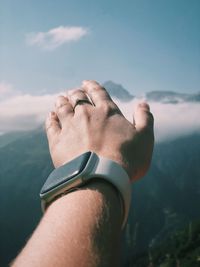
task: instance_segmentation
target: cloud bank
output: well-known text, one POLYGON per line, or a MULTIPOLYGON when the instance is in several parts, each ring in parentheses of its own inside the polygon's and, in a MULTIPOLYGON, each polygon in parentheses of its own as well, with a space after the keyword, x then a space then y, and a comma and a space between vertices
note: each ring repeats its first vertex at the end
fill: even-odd
MULTIPOLYGON (((44 123, 45 118, 49 112, 54 109, 54 105, 55 99, 59 94, 48 94, 40 96, 36 96, 25 94, 17 95, 13 94, 13 96, 0 101, 0 132, 5 132, 17 130, 29 130, 37 127, 44 123)), ((196 132, 200 132, 200 121, 199 117, 200 111, 200 104, 198 103, 165 104, 156 102, 151 102, 150 104, 155 120, 155 137, 157 142, 168 140, 196 132)), ((122 103, 117 100, 116 101, 125 116, 132 122, 134 107, 142 99, 134 99, 133 101, 126 103, 122 103)))
MULTIPOLYGON (((199 117, 200 111, 200 103, 185 102, 174 104, 169 103, 149 102, 151 110, 154 116, 154 122, 155 138, 156 142, 160 142, 168 140, 172 140, 179 137, 194 133, 200 133, 200 121, 199 117)), ((142 100, 140 99, 136 99, 126 104, 116 101, 125 116, 129 121, 133 120, 134 107, 142 100)))
POLYGON ((6 132, 18 130, 30 130, 35 128, 42 124, 48 112, 53 109, 55 99, 58 95, 51 95, 35 96, 27 94, 23 94, 11 97, 0 102, 0 132, 6 132))
POLYGON ((47 32, 43 32, 31 33, 27 34, 26 39, 26 43, 31 46, 36 46, 45 50, 53 50, 67 43, 68 43, 80 40, 83 37, 89 33, 89 29, 82 27, 75 27, 59 26, 59 27, 51 29, 47 32))

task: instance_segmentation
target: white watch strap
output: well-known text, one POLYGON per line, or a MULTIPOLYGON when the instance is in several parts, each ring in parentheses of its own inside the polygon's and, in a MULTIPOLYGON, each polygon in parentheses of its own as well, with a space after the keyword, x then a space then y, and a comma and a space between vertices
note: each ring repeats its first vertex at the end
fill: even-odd
POLYGON ((128 217, 131 200, 131 183, 128 175, 122 166, 121 166, 117 163, 109 159, 98 156, 97 155, 97 160, 95 165, 92 171, 87 178, 87 181, 94 177, 100 177, 106 180, 115 186, 118 191, 119 191, 122 201, 123 208, 124 212, 124 218, 122 226, 122 229, 125 225, 128 217))

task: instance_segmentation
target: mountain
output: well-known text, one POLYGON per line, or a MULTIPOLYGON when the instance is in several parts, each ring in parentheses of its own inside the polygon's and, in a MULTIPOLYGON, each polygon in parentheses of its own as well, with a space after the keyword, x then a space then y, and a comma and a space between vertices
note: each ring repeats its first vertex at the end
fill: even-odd
POLYGON ((135 97, 127 91, 122 85, 118 84, 115 83, 111 81, 108 81, 103 84, 103 85, 112 97, 116 98, 122 101, 122 102, 126 102, 130 101, 135 97))
POLYGON ((1 267, 8 266, 8 262, 15 257, 18 252, 24 245, 26 241, 38 223, 41 217, 41 211, 39 197, 39 191, 45 179, 53 168, 51 162, 48 151, 47 141, 44 134, 40 129, 32 132, 22 134, 21 138, 18 136, 17 140, 9 143, 1 148, 0 149, 0 189, 1 187, 0 202, 0 264, 1 267))
MULTIPOLYGON (((200 218, 200 211, 199 207, 200 199, 200 170, 199 166, 200 158, 200 135, 191 135, 174 141, 157 144, 155 148, 151 168, 146 177, 133 185, 132 204, 129 218, 127 226, 124 232, 124 266, 130 266, 132 259, 140 258, 142 254, 146 254, 149 250, 157 247, 163 245, 167 238, 189 223, 200 218)), ((1 190, 0 199, 0 234, 1 238, 0 247, 0 261, 2 267, 7 266, 9 261, 14 258, 34 229, 42 216, 40 205, 39 192, 42 185, 53 168, 48 151, 48 147, 46 137, 42 129, 23 134, 19 137, 0 148, 0 186, 1 190)))
MULTIPOLYGON (((153 102, 170 103, 175 104, 185 102, 192 102, 196 103, 200 102, 200 92, 192 94, 184 93, 179 93, 171 91, 150 91, 152 92, 147 92, 145 95, 146 100, 150 102, 153 101, 153 102)), ((111 96, 118 99, 123 102, 128 102, 134 99, 135 96, 134 96, 120 84, 117 84, 112 81, 106 81, 103 85, 107 90, 111 96)), ((140 94, 139 96, 135 97, 141 98, 140 94)))
POLYGON ((22 136, 27 134, 27 132, 24 132, 18 131, 16 132, 10 132, 6 134, 1 134, 0 137, 0 148, 7 145, 8 144, 18 139, 19 138, 23 137, 22 136))
MULTIPOLYGON (((135 187, 136 194, 140 194, 143 190, 160 205, 162 206, 162 211, 165 223, 164 222, 165 227, 162 229, 168 229, 170 225, 170 221, 173 222, 173 226, 176 226, 177 219, 181 217, 181 222, 200 218, 200 211, 198 208, 198 204, 200 200, 200 170, 199 166, 200 158, 200 134, 184 137, 168 142, 162 143, 155 146, 152 164, 147 176, 136 184, 135 187)), ((134 196, 133 201, 134 203, 134 196)))
POLYGON ((200 92, 195 94, 177 93, 178 92, 168 91, 154 91, 146 93, 146 98, 148 101, 152 101, 166 103, 175 103, 173 104, 184 102, 200 102, 200 92))

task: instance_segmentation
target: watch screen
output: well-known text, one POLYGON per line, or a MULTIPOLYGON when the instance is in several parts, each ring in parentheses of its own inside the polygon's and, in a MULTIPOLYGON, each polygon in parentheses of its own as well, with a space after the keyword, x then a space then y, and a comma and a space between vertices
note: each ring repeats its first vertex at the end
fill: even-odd
POLYGON ((87 152, 83 154, 55 170, 51 173, 47 180, 42 188, 41 193, 42 194, 46 193, 56 187, 67 181, 68 181, 79 174, 83 171, 91 155, 91 152, 87 152))

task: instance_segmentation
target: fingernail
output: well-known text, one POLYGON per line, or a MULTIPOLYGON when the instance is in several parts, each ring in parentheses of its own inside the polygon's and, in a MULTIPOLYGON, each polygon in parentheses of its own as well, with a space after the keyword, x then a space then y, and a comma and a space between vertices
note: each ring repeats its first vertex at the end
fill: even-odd
POLYGON ((82 82, 82 86, 83 85, 89 82, 89 80, 83 80, 82 82))
POLYGON ((74 90, 72 89, 67 91, 67 95, 69 95, 73 94, 74 90))
POLYGON ((143 103, 139 103, 139 107, 144 108, 150 110, 150 106, 145 102, 141 102, 143 103))

